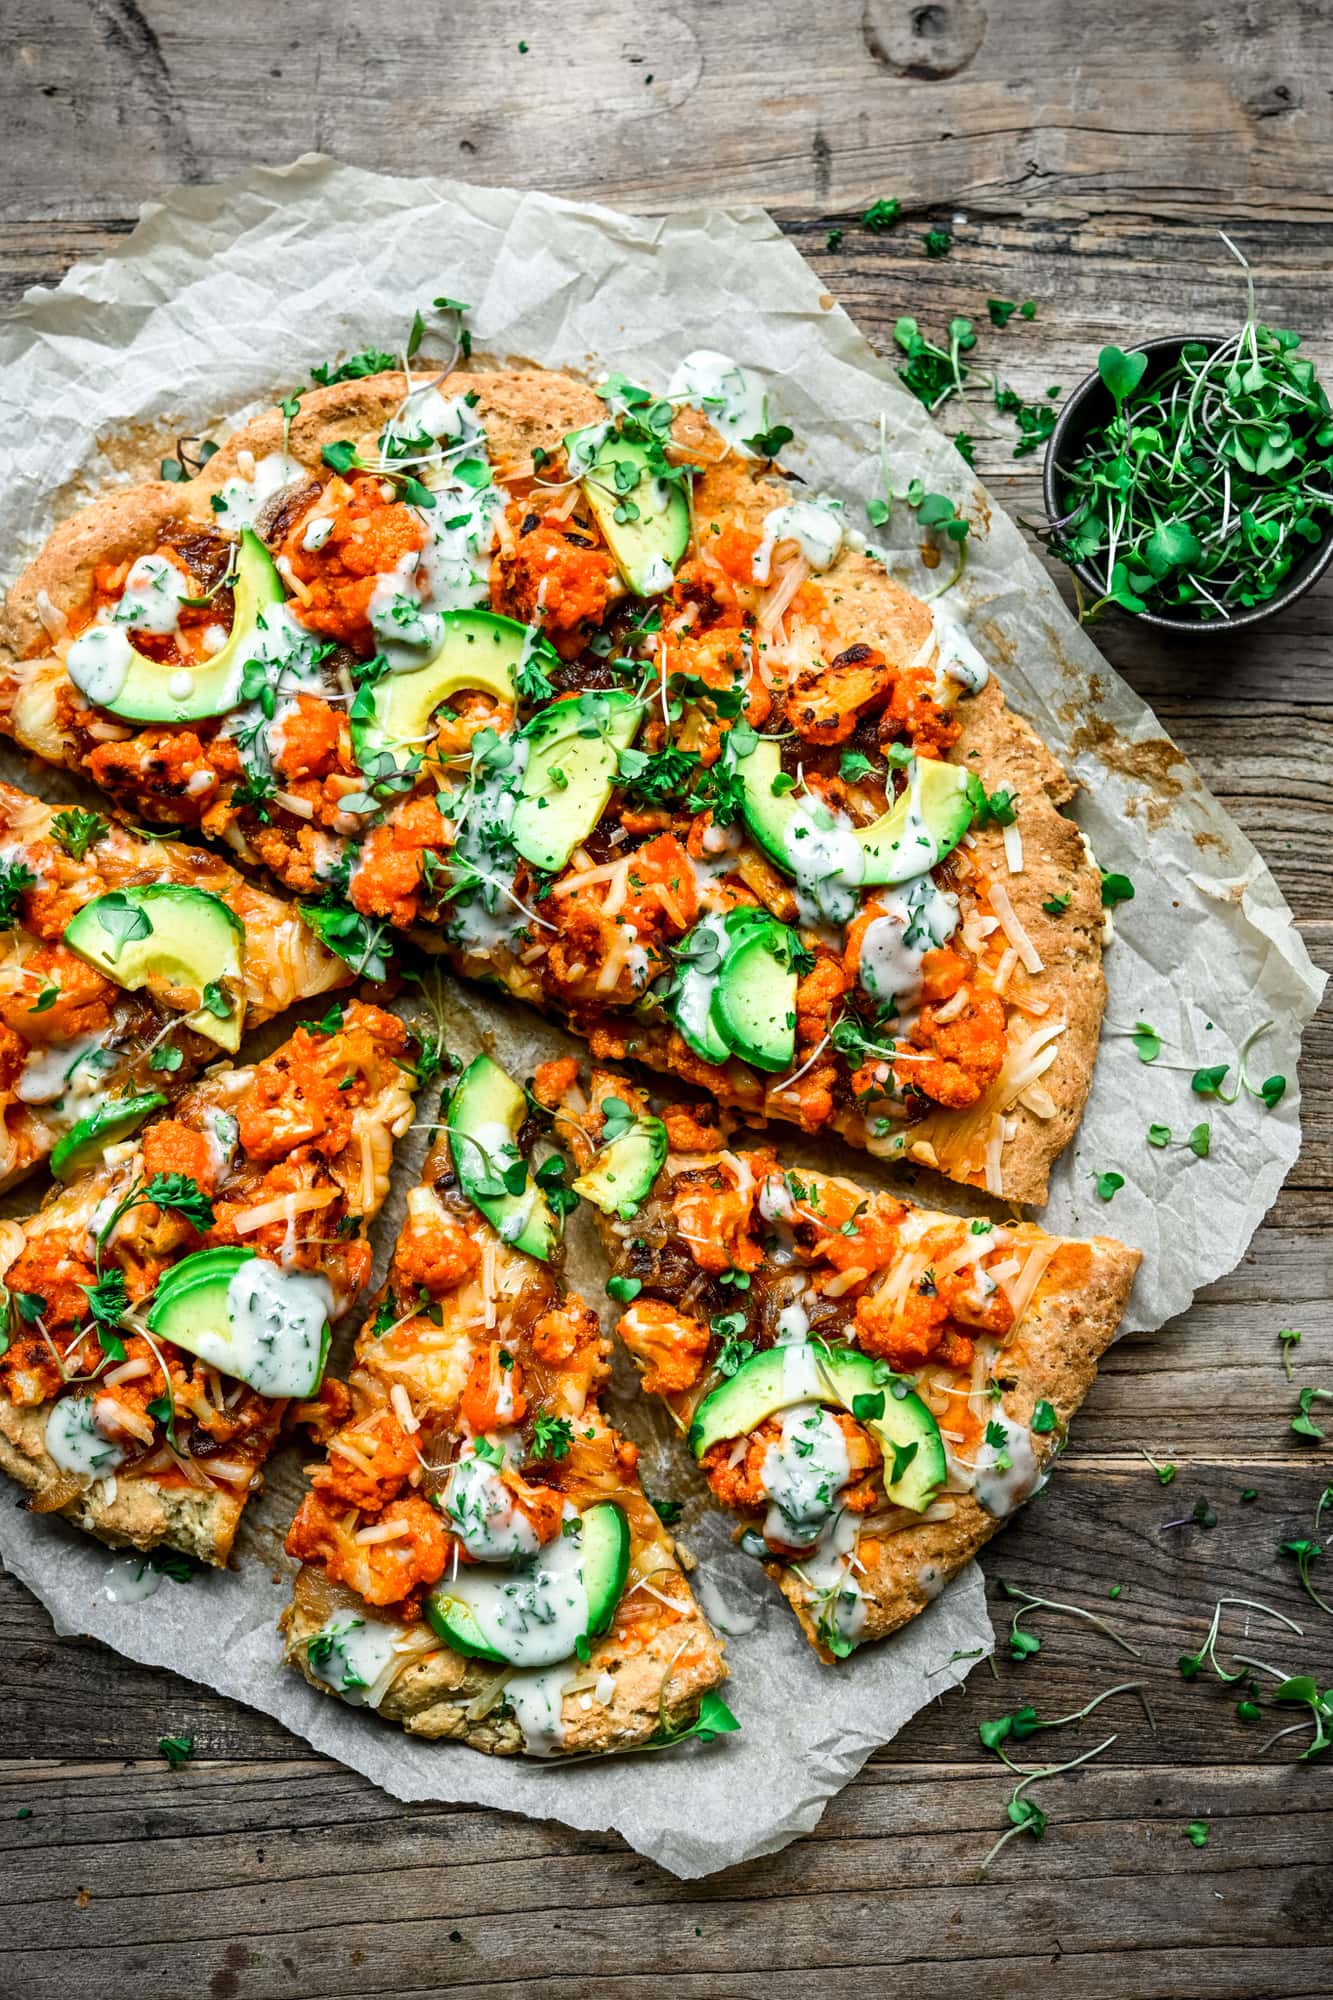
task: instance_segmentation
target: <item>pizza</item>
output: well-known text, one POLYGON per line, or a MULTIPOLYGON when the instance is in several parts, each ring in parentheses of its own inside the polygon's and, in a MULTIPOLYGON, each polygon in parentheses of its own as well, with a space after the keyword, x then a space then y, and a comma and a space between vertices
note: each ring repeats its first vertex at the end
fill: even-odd
POLYGON ((146 1549, 166 1545, 216 1565, 226 1565, 248 1496, 258 1489, 284 1415, 318 1397, 332 1324, 368 1283, 372 1260, 366 1231, 387 1193, 393 1143, 412 1120, 413 1081, 403 1023, 375 1006, 351 1001, 250 1067, 217 1066, 130 1137, 101 1145, 97 1161, 54 1189, 30 1219, 0 1223, 0 1270, 6 1314, 0 1363, 0 1467, 29 1491, 29 1510, 63 1515, 108 1543, 146 1549))
POLYGON ((1140 1255, 1111 1238, 1061 1239, 1026 1221, 1006 1223, 928 1211, 888 1193, 869 1194, 846 1178, 785 1167, 771 1148, 732 1150, 711 1106, 649 1096, 617 1072, 594 1070, 584 1086, 572 1058, 539 1069, 534 1087, 581 1169, 573 1190, 594 1205, 614 1272, 608 1289, 624 1309, 617 1330, 641 1372, 644 1389, 664 1399, 716 1500, 739 1516, 738 1540, 785 1594, 811 1644, 827 1663, 899 1628, 923 1609, 1012 1512, 1044 1483, 1122 1316, 1140 1255))
POLYGON ((243 1034, 295 1003, 350 983, 354 974, 344 961, 321 945, 290 904, 266 892, 216 855, 173 839, 146 839, 86 808, 52 806, 0 784, 0 1189, 49 1158, 58 1179, 66 1180, 143 1123, 221 1051, 236 1052, 243 1034))
POLYGON ((593 1311, 559 1276, 559 1222, 550 1169, 529 1170, 517 1143, 528 1113, 523 1091, 485 1054, 463 1074, 408 1208, 385 1287, 359 1337, 347 1386, 327 1381, 322 1392, 326 1449, 291 1529, 286 1549, 302 1563, 285 1623, 287 1658, 318 1688, 428 1738, 453 1738, 490 1754, 579 1755, 678 1740, 726 1672, 721 1647, 698 1610, 665 1528, 637 1482, 635 1446, 612 1429, 599 1407, 611 1348, 593 1311))
POLYGON ((581 1036, 599 1061, 633 1057, 757 1118, 786 1121, 1028 1204, 1045 1199, 1050 1167, 1077 1125, 1092 1073, 1104 997, 1100 873, 1066 807, 1074 787, 1052 754, 1006 703, 995 672, 948 610, 947 574, 929 603, 897 583, 833 496, 809 493, 775 465, 763 384, 722 356, 693 354, 661 395, 614 375, 599 389, 545 369, 370 374, 325 385, 243 424, 188 479, 115 487, 58 527, 8 598, 0 726, 28 749, 97 783, 131 818, 200 831, 298 894, 311 927, 359 971, 381 976, 397 932, 508 989, 581 1036))

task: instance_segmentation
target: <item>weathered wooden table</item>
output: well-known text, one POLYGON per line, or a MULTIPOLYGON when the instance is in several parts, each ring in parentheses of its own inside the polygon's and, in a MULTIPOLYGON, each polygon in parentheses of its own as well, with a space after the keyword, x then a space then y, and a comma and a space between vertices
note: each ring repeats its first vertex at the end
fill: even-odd
MULTIPOLYGON (((1298 1385, 1333 1382, 1333 1059, 1327 1013, 1307 1041, 1304 1154, 1241 1267, 1156 1338, 1126 1340, 1109 1355, 1058 1481, 983 1558, 989 1576, 1114 1613, 1139 1663, 1078 1620, 1046 1618, 1039 1658, 1000 1665, 918 1718, 830 1807, 817 1833, 776 1857, 686 1886, 607 1839, 474 1810, 400 1806, 255 1715, 86 1643, 60 1642, 25 1591, 1 1579, 3 2000, 312 1996, 556 1995, 605 2000, 771 2000, 850 1988, 1120 2000, 1333 1995, 1330 1764, 1297 1764, 1291 1739, 1258 1757, 1267 1727, 1238 1721, 1226 1690, 1178 1674, 1222 1591, 1262 1599, 1306 1628, 1256 1649, 1333 1681, 1333 1624, 1304 1597, 1280 1542, 1306 1531, 1333 1452, 1288 1431, 1298 1385), (976 1722, 1030 1700, 1058 1716, 1119 1679, 1142 1676, 1150 1687, 1157 1737, 1129 1704, 1039 1745, 1059 1759, 1120 1730, 1106 1757, 1045 1787, 1046 1838, 1013 1840, 981 1886, 976 1865, 1003 1825, 1010 1779, 977 1742, 976 1722), (194 1761, 174 1775, 156 1752, 162 1735, 193 1735, 194 1761), (1295 1386, 1284 1379, 1276 1335, 1300 1327, 1295 1386), (1217 1524, 1165 1528, 1205 1497, 1217 1524), (1139 1448, 1179 1467, 1164 1492, 1139 1448)), ((146 197, 319 147, 366 166, 523 184, 643 209, 746 198, 765 201, 871 336, 883 343, 903 311, 938 329, 957 312, 984 320, 987 295, 1039 301, 1038 318, 986 341, 1025 396, 1077 380, 1103 341, 1232 324, 1241 296, 1221 226, 1253 262, 1266 318, 1301 331, 1333 377, 1328 281, 1333 238, 1333 12, 1316 0, 1125 0, 1113 11, 1058 0, 836 0, 658 8, 608 0, 357 6, 353 0, 232 0, 221 12, 172 0, 9 0, 0 106, 0 283, 9 297, 114 244, 146 197), (858 218, 881 195, 903 202, 898 229, 873 236, 858 218), (931 225, 952 229, 952 254, 927 261, 921 238, 931 225)), ((1332 595, 1327 586, 1254 640, 1163 646, 1129 623, 1107 623, 1100 640, 1267 856, 1318 959, 1333 948, 1332 595)), ((1037 513, 1039 462, 983 437, 977 465, 1011 511, 1037 513)))

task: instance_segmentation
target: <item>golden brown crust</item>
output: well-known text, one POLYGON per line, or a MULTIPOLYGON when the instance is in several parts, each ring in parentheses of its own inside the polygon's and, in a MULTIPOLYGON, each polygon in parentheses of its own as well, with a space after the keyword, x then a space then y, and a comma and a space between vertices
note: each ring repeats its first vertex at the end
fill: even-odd
MULTIPOLYGON (((1027 724, 1009 709, 996 678, 954 708, 963 733, 947 758, 978 776, 987 790, 1017 795, 1024 866, 1011 876, 999 827, 978 830, 960 864, 995 880, 1040 956, 1043 971, 1013 973, 1006 997, 1029 999, 1033 1013, 1010 1013, 1010 1051, 1042 1024, 1064 1023, 1038 1093, 1021 1102, 994 1086, 971 1111, 931 1108, 913 1124, 847 1100, 845 1065, 838 1100, 806 1115, 804 1099, 734 1059, 713 1075, 712 1084, 749 1113, 832 1131, 880 1157, 904 1156, 1023 1204, 1046 1200, 1051 1167, 1077 1127, 1090 1084, 1104 1002, 1099 877, 1076 828, 1060 810, 1074 790, 1065 772, 1027 724), (1042 906, 1064 896, 1069 902, 1057 918, 1042 906), (996 1161, 997 1120, 1006 1132, 996 1161)), ((143 550, 173 521, 213 522, 209 498, 250 462, 282 449, 284 419, 270 407, 234 433, 194 479, 175 485, 153 482, 105 496, 59 527, 10 595, 7 644, 20 663, 0 683, 0 724, 41 755, 79 767, 83 752, 62 736, 57 703, 65 672, 44 636, 40 598, 73 613, 87 602, 95 566, 143 550)), ((473 393, 499 478, 527 470, 534 445, 556 448, 567 430, 602 419, 606 407, 587 386, 552 370, 455 370, 439 386, 444 398, 473 393)), ((899 672, 918 666, 933 632, 932 610, 866 555, 848 547, 815 581, 839 633, 870 645, 899 672)), ((698 1080, 701 1063, 669 1026, 623 1012, 592 1020, 576 1001, 568 1014, 540 971, 498 943, 477 956, 455 948, 449 954, 467 976, 490 975, 586 1037, 598 1057, 632 1057, 662 1071, 698 1080)), ((697 568, 707 577, 714 529, 732 525, 759 534, 766 515, 792 491, 778 471, 730 452, 719 460, 717 436, 701 416, 686 408, 674 420, 675 442, 704 468, 695 486, 697 568)), ((396 372, 309 392, 290 427, 290 456, 313 476, 325 446, 345 441, 368 450, 401 403, 408 381, 396 372)), ((743 855, 739 872, 784 921, 795 920, 796 900, 757 851, 743 855)), ((262 858, 299 889, 310 886, 286 868, 279 831, 262 843, 262 858)), ((432 950, 448 949, 440 935, 417 924, 410 934, 432 950)))
MULTIPOLYGON (((1087 1277, 1044 1284, 1014 1341, 1004 1351, 1004 1372, 1016 1385, 1003 1398, 1006 1417, 1028 1427, 1038 1402, 1047 1401, 1056 1412, 1057 1429, 1031 1439, 1044 1479, 1052 1473, 1066 1429, 1095 1382, 1099 1360, 1116 1334, 1141 1256, 1114 1239, 1099 1237, 1087 1241, 1091 1262, 1087 1277)), ((879 1553, 860 1579, 865 1596, 864 1642, 885 1637, 915 1617, 1005 1523, 984 1510, 971 1492, 947 1496, 955 1511, 950 1518, 901 1529, 877 1539, 879 1553)), ((826 1661, 833 1657, 821 1647, 804 1585, 793 1572, 777 1564, 764 1566, 790 1602, 809 1640, 826 1661)))
MULTIPOLYGON (((1045 1481, 1123 1316, 1142 1253, 1108 1237, 1058 1239, 1027 1222, 1010 1232, 1018 1256, 1053 1249, 1017 1328, 997 1352, 994 1377, 1005 1385, 1001 1402, 986 1408, 1029 1434, 1035 1470, 1045 1481), (1051 1430, 1031 1432, 1032 1417, 1042 1401, 1055 1413, 1051 1430)), ((870 1526, 857 1547, 865 1615, 856 1644, 884 1637, 917 1616, 1004 1522, 983 1509, 972 1491, 948 1491, 940 1497, 947 1516, 878 1530, 870 1526)), ((674 1302, 682 1292, 696 1293, 703 1280, 701 1266, 692 1285, 687 1274, 697 1259, 671 1197, 706 1160, 739 1159, 761 1176, 773 1156, 717 1153, 717 1139, 704 1124, 693 1139, 689 1111, 652 1099, 667 1124, 674 1151, 631 1222, 594 1212, 604 1247, 618 1275, 635 1275, 632 1242, 650 1243, 668 1282, 648 1276, 641 1296, 674 1302)), ((585 1089, 568 1079, 567 1065, 552 1065, 546 1103, 556 1110, 556 1133, 585 1173, 595 1158, 594 1134, 601 1129, 600 1104, 609 1096, 619 1096, 640 1115, 650 1108, 647 1095, 611 1070, 594 1070, 585 1089)), ((834 1658, 819 1639, 818 1612, 798 1567, 773 1562, 764 1566, 790 1602, 811 1644, 827 1664, 834 1658)), ((965 1225, 956 1217, 911 1206, 909 1216, 915 1241, 938 1229, 961 1231, 965 1225)), ((688 1396, 669 1399, 682 1425, 712 1378, 691 1376, 688 1396)), ((726 1308, 761 1314, 762 1275, 742 1295, 728 1294, 726 1308)), ((893 1196, 864 1196, 856 1211, 901 1213, 893 1196)), ((855 1199, 854 1182, 801 1172, 803 1182, 843 1190, 855 1199)), ((853 1289, 866 1298, 876 1291, 885 1273, 871 1270, 853 1289)), ((1035 1484, 1025 1481, 1012 1490, 1014 1508, 1030 1496, 1035 1484)), ((764 1321, 752 1319, 746 1333, 759 1336, 764 1321)), ((642 1373, 646 1357, 633 1355, 642 1373)))
MULTIPOLYGON (((726 1678, 721 1644, 699 1613, 654 1633, 632 1653, 599 1645, 589 1669, 570 1662, 570 1677, 581 1685, 562 1696, 560 1756, 604 1754, 641 1745, 664 1725, 671 1731, 693 1719, 703 1695, 726 1678)), ((512 1714, 502 1711, 498 1692, 484 1714, 477 1711, 496 1687, 497 1671, 483 1662, 470 1660, 437 1642, 398 1675, 377 1707, 378 1715, 425 1739, 457 1741, 489 1755, 512 1756, 524 1753, 524 1736, 512 1714)), ((307 1648, 324 1620, 303 1603, 299 1581, 296 1598, 283 1617, 285 1656, 317 1690, 336 1699, 344 1698, 310 1668, 307 1648)))
POLYGON ((249 1491, 164 1484, 146 1476, 114 1482, 114 1498, 108 1498, 108 1482, 103 1480, 69 1493, 72 1480, 54 1463, 45 1447, 45 1429, 55 1400, 36 1407, 20 1408, 0 1394, 0 1468, 34 1495, 35 1512, 56 1512, 113 1547, 130 1547, 147 1551, 164 1544, 219 1568, 227 1564, 240 1517, 249 1498, 263 1483, 257 1473, 249 1491))

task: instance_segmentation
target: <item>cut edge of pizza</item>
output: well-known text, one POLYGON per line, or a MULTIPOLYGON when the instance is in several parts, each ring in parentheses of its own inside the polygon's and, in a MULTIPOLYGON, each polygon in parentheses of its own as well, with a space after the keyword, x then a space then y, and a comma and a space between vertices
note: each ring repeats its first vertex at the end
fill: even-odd
POLYGON ((851 530, 839 502, 807 495, 740 434, 762 402, 763 383, 707 355, 686 357, 665 399, 622 382, 611 405, 574 377, 540 369, 380 375, 309 391, 293 417, 266 409, 233 433, 190 479, 115 489, 60 525, 9 595, 0 725, 41 756, 91 775, 126 811, 196 826, 316 902, 310 918, 358 970, 381 965, 391 927, 564 1020, 599 1060, 633 1058, 737 1105, 1027 1204, 1045 1201, 1051 1166, 1076 1129, 1091 1081, 1104 996, 1099 869, 1064 807, 1074 788, 947 607, 906 590, 851 530), (352 542, 384 550, 373 594, 360 556, 343 561, 352 542), (235 608, 230 634, 195 597, 212 589, 235 608), (367 671, 343 727, 348 680, 393 653, 394 672, 367 671), (399 469, 405 424, 422 447, 399 469))
POLYGON ((323 1693, 375 1711, 418 1737, 454 1739, 489 1754, 588 1755, 641 1748, 736 1726, 713 1692, 727 1676, 722 1647, 699 1610, 668 1534, 637 1480, 637 1449, 612 1428, 598 1406, 611 1348, 594 1312, 560 1278, 559 1208, 547 1170, 528 1170, 518 1144, 528 1107, 521 1089, 484 1054, 462 1076, 408 1206, 386 1284, 358 1339, 347 1385, 326 1382, 317 1436, 327 1447, 288 1536, 287 1551, 302 1563, 284 1621, 287 1660, 323 1693))
POLYGON ((290 1006, 351 982, 352 969, 317 941, 292 904, 253 885, 218 855, 171 840, 142 839, 92 809, 53 806, 0 783, 0 1189, 50 1157, 56 1179, 67 1180, 100 1155, 102 1146, 126 1138, 222 1052, 234 1055, 244 1034, 290 1006))
POLYGON ((0 1222, 0 1267, 6 1310, 4 1351, 0 1355, 0 1467, 30 1491, 29 1511, 60 1514, 112 1546, 170 1547, 220 1567, 227 1563, 245 1503, 259 1486, 286 1411, 318 1394, 333 1324, 364 1290, 372 1268, 367 1229, 386 1196, 394 1142, 411 1123, 414 1085, 403 1023, 376 1007, 353 1001, 329 1030, 301 1028, 265 1060, 247 1067, 217 1067, 130 1138, 106 1146, 101 1162, 53 1189, 39 1210, 23 1222, 0 1222))
POLYGON ((647 1094, 619 1072, 594 1070, 585 1085, 569 1058, 540 1069, 534 1086, 581 1171, 573 1189, 593 1204, 613 1271, 608 1289, 624 1310, 617 1329, 650 1391, 664 1398, 716 1499, 741 1519, 737 1537, 784 1592, 816 1653, 827 1663, 894 1631, 920 1613, 1016 1508, 1044 1484, 1123 1314, 1141 1254, 1110 1238, 1060 1239, 1028 1221, 999 1222, 933 1212, 831 1175, 784 1168, 770 1148, 731 1150, 711 1108, 647 1094))

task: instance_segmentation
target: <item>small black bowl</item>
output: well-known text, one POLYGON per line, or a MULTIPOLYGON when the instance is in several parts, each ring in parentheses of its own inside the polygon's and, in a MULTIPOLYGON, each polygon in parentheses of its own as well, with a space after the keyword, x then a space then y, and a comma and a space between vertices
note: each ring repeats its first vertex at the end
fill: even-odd
MULTIPOLYGON (((1297 557, 1277 593, 1264 603, 1225 617, 1178 616, 1149 611, 1123 613, 1164 631, 1198 638, 1251 627, 1281 611, 1310 589, 1333 561, 1333 523, 1317 544, 1311 544, 1297 557)), ((1062 473, 1066 463, 1077 457, 1090 433, 1100 430, 1114 415, 1115 404, 1096 370, 1076 386, 1065 402, 1047 445, 1043 475, 1043 496, 1048 519, 1053 524, 1065 514, 1060 492, 1062 473)), ((1185 344, 1202 344, 1214 350, 1224 343, 1215 335, 1195 334, 1163 337, 1140 343, 1125 351, 1146 354, 1150 361, 1143 380, 1146 385, 1178 360, 1185 344)), ((1103 581, 1087 564, 1077 564, 1074 571, 1095 595, 1102 594, 1103 581)))

